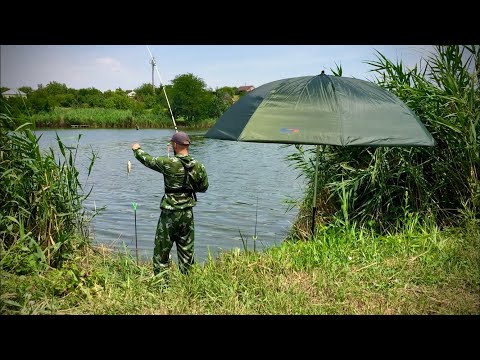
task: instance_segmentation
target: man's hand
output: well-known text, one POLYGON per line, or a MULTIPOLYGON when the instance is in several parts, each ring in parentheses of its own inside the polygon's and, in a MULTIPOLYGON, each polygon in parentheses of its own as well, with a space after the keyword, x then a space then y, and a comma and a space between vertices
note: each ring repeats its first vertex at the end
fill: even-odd
POLYGON ((132 145, 132 150, 136 150, 136 149, 140 148, 140 144, 136 143, 132 145))

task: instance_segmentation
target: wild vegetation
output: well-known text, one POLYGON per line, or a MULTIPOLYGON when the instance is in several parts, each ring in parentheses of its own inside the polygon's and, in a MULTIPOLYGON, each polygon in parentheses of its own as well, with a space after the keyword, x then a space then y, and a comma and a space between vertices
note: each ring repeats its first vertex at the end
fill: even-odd
MULTIPOLYGON (((16 127, 14 121, 4 114, 0 114, 0 192, 1 196, 0 211, 1 261, 2 269, 22 274, 58 266, 73 254, 75 250, 87 243, 88 221, 95 214, 87 214, 83 207, 83 200, 88 197, 89 192, 85 192, 79 179, 75 163, 78 146, 74 149, 67 148, 57 136, 57 141, 62 155, 58 159, 51 148, 46 154, 40 149, 36 135, 24 125, 16 127)), ((96 155, 92 153, 88 174, 90 174, 96 155)))
POLYGON ((0 312, 6 314, 464 314, 480 314, 479 265, 480 233, 475 225, 455 230, 441 231, 434 227, 419 227, 413 218, 408 224, 410 230, 402 233, 382 236, 361 229, 333 224, 329 226, 320 226, 314 239, 308 242, 287 241, 262 253, 237 250, 222 254, 217 258, 195 266, 187 277, 175 267, 172 271, 168 288, 159 278, 154 277, 151 262, 138 265, 130 253, 112 253, 108 249, 88 247, 69 260, 60 268, 39 272, 34 276, 20 276, 2 270, 2 293, 0 297, 0 312))
MULTIPOLYGON (((461 225, 465 216, 480 219, 480 130, 480 101, 478 79, 480 47, 439 46, 436 53, 427 58, 423 67, 405 68, 401 63, 394 63, 379 53, 376 61, 369 62, 379 84, 403 100, 417 115, 436 141, 436 147, 349 147, 321 146, 319 168, 318 188, 322 189, 317 199, 318 222, 328 222, 337 217, 360 226, 372 227, 382 232, 400 230, 409 216, 419 216, 419 220, 427 225, 431 223, 441 226, 461 225)), ((308 180, 309 186, 299 221, 305 225, 297 236, 309 237, 308 215, 312 207, 314 175, 314 149, 297 145, 298 151, 290 157, 292 166, 299 168, 308 180)), ((341 67, 335 73, 341 76, 341 67)))
POLYGON ((296 154, 288 159, 310 180, 299 215, 288 238, 279 246, 260 252, 237 249, 196 265, 187 277, 173 267, 168 287, 161 278, 153 277, 152 263, 137 264, 129 252, 115 252, 89 243, 84 224, 95 214, 85 214, 81 202, 87 196, 78 181, 75 166, 75 149, 66 148, 58 138, 63 159, 56 159, 52 151, 43 154, 38 148, 38 140, 27 126, 19 126, 3 113, 0 146, 0 186, 3 202, 0 209, 1 259, 0 313, 5 314, 474 314, 480 315, 480 279, 479 152, 479 47, 441 46, 427 61, 424 68, 407 69, 378 54, 378 60, 371 63, 380 83, 405 101, 418 115, 438 143, 435 148, 349 148, 323 147, 317 204, 320 210, 315 234, 308 236, 313 180, 313 153, 300 145, 296 154), (476 65, 471 72, 468 63, 476 65))
MULTIPOLYGON (((87 125, 93 128, 133 128, 137 126, 144 128, 164 128, 172 126, 172 113, 179 125, 195 128, 201 124, 209 126, 213 125, 215 121, 228 107, 232 105, 235 99, 244 94, 234 87, 224 87, 213 90, 207 88, 206 84, 201 78, 190 73, 176 76, 171 85, 154 89, 151 84, 144 84, 134 90, 134 95, 129 96, 130 91, 119 88, 114 91, 110 90, 103 92, 94 88, 82 89, 73 89, 57 82, 51 82, 44 86, 40 84, 37 90, 25 86, 18 89, 26 94, 26 98, 20 97, 2 98, 0 102, 0 112, 4 113, 15 119, 18 125, 27 122, 31 123, 33 127, 42 128, 48 127, 53 128, 69 127, 73 125, 87 125)), ((1 88, 2 92, 8 88, 1 88)))

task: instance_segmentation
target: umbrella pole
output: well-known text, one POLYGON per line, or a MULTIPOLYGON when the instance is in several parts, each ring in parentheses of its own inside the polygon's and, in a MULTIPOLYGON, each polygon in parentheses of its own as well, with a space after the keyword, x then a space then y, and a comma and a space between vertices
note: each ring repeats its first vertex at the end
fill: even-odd
POLYGON ((318 171, 319 153, 320 146, 318 145, 317 144, 316 158, 315 174, 314 187, 313 205, 312 214, 312 224, 311 228, 312 236, 314 235, 315 222, 315 218, 317 207, 316 208, 317 190, 318 171))

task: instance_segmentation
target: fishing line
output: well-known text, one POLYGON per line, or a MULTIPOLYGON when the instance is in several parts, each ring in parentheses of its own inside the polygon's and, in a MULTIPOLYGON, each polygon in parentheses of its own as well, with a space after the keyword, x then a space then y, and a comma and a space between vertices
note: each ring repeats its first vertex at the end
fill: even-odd
MULTIPOLYGON (((148 45, 146 45, 147 49, 149 53, 153 64, 155 68, 160 81, 160 84, 163 90, 167 103, 170 113, 174 126, 176 132, 178 132, 177 126, 174 117, 166 91, 160 74, 157 67, 155 67, 156 63, 152 53, 148 45)), ((134 211, 134 215, 135 237, 135 242, 136 258, 137 264, 139 263, 138 248, 137 225, 136 212, 138 204, 136 202, 132 202, 132 207, 134 211)), ((130 160, 127 163, 127 176, 130 174, 132 166, 130 160)), ((170 149, 171 148, 167 147, 167 154, 170 158, 170 149)), ((139 130, 138 126, 137 124, 136 129, 139 130)))
POLYGON ((171 116, 175 129, 176 132, 178 132, 177 126, 175 121, 173 113, 171 109, 169 101, 165 90, 165 86, 163 84, 163 80, 162 82, 161 76, 158 70, 158 66, 156 66, 156 63, 154 58, 150 50, 148 45, 146 45, 148 51, 150 55, 155 68, 160 81, 160 84, 163 90, 167 103, 171 116))

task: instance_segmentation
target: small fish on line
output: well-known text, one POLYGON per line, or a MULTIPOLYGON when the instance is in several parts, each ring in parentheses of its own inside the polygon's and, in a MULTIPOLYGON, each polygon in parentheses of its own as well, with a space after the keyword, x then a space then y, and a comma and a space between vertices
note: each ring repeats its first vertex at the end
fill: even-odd
POLYGON ((127 175, 129 175, 131 171, 132 165, 130 161, 128 161, 127 164, 127 175))

